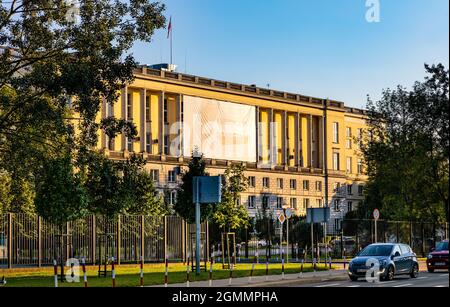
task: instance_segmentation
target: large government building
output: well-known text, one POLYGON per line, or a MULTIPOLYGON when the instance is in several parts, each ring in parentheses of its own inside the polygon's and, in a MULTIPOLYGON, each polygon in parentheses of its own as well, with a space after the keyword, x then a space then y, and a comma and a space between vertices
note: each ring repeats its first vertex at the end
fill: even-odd
POLYGON ((138 136, 132 140, 120 135, 112 141, 101 131, 98 145, 111 159, 124 159, 132 153, 142 153, 148 162, 147 166, 160 191, 174 202, 181 171, 186 168, 192 152, 196 148, 203 153, 207 163, 207 171, 212 175, 222 174, 231 163, 245 163, 250 184, 249 190, 241 195, 241 203, 247 207, 251 216, 255 216, 264 208, 271 210, 289 206, 299 215, 305 215, 307 207, 331 206, 332 217, 328 231, 337 231, 340 227, 340 222, 347 212, 355 209, 363 199, 363 190, 365 179, 362 158, 357 150, 365 127, 365 111, 347 107, 342 102, 308 97, 302 95, 188 75, 153 66, 143 66, 135 70, 135 81, 122 90, 120 101, 112 107, 103 102, 101 117, 113 116, 131 121, 138 127, 138 136))

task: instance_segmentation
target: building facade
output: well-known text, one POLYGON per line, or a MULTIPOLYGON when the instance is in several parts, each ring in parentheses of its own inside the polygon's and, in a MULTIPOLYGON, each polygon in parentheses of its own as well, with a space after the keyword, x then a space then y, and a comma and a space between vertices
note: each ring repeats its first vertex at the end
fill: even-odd
POLYGON ((193 149, 197 148, 206 156, 207 170, 212 176, 222 174, 231 163, 245 163, 250 184, 249 190, 241 195, 241 203, 248 208, 250 216, 255 216, 264 208, 272 211, 277 208, 292 207, 298 215, 305 215, 308 207, 331 206, 332 220, 327 229, 331 232, 339 230, 341 220, 349 210, 354 210, 363 199, 363 189, 365 181, 363 162, 358 149, 365 126, 365 111, 347 107, 341 102, 266 89, 144 67, 135 70, 135 81, 122 90, 120 101, 112 106, 103 103, 98 119, 111 116, 126 119, 135 123, 140 133, 132 141, 121 135, 112 140, 99 130, 99 148, 112 159, 123 159, 134 153, 140 153, 148 160, 147 168, 154 178, 158 188, 170 202, 175 200, 176 191, 182 170, 186 168, 193 149))

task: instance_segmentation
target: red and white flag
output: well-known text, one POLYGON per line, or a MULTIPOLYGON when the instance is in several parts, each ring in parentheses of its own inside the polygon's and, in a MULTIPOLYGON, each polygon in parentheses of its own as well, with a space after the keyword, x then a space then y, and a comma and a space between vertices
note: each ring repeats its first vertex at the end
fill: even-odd
POLYGON ((170 17, 170 21, 168 27, 168 33, 167 38, 169 38, 172 32, 172 17, 170 17))

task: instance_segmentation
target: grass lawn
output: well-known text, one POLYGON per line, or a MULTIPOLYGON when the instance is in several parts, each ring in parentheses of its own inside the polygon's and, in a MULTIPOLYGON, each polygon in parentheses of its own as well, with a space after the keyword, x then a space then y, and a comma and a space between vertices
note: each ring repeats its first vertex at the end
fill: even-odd
MULTIPOLYGON (((46 268, 34 269, 27 269, 0 270, 0 278, 5 275, 7 283, 5 287, 54 287, 53 268, 46 268)), ((116 267, 116 287, 138 287, 140 281, 138 265, 122 265, 116 267)), ((164 284, 164 264, 149 264, 144 267, 144 283, 146 286, 153 285, 160 285, 164 284)), ((112 287, 112 280, 110 275, 106 278, 97 276, 98 266, 87 267, 88 287, 112 287)), ((170 264, 169 269, 169 283, 182 283, 186 282, 186 266, 182 264, 170 264)), ((252 264, 238 264, 233 273, 233 277, 249 277, 252 264)), ((213 271, 213 279, 224 279, 229 278, 229 270, 223 270, 221 264, 215 264, 213 271)), ((285 264, 285 274, 300 273, 300 264, 285 264)), ((80 267, 80 283, 63 283, 59 282, 59 287, 84 287, 82 272, 80 267)), ((208 280, 209 273, 203 271, 200 276, 190 273, 190 282, 197 281, 208 280)), ((270 264, 269 269, 269 275, 281 275, 281 264, 270 264)), ((265 264, 259 264, 255 266, 254 276, 261 276, 265 275, 265 264)), ((312 265, 304 265, 304 272, 312 271, 312 265)), ((324 265, 319 265, 318 270, 325 270, 324 265)))

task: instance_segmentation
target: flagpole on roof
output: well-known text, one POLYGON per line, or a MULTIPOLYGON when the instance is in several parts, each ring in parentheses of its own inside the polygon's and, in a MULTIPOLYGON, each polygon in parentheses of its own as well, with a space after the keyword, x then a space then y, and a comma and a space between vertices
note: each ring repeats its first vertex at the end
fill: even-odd
POLYGON ((170 37, 170 63, 172 66, 173 62, 173 38, 172 21, 172 17, 171 15, 168 29, 169 33, 168 34, 170 37))

